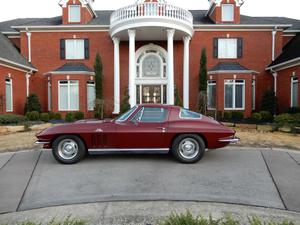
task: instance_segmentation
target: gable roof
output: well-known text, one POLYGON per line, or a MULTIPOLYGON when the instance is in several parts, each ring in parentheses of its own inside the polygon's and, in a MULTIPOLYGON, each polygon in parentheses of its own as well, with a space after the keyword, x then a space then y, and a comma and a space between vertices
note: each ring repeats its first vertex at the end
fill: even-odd
POLYGON ((248 73, 250 74, 257 73, 256 71, 252 70, 249 69, 236 62, 222 62, 220 63, 219 63, 210 69, 208 70, 208 74, 225 73, 248 73))
POLYGON ((0 33, 0 61, 2 61, 6 63, 4 64, 9 64, 18 67, 20 67, 27 70, 32 70, 36 71, 36 68, 23 57, 11 42, 7 37, 0 33))
MULTIPOLYGON (((10 27, 14 26, 57 26, 62 25, 62 19, 61 15, 56 17, 46 18, 28 18, 18 19, 0 22, 0 32, 18 32, 14 29, 10 27)), ((240 25, 281 25, 285 24, 287 25, 291 24, 293 26, 289 28, 288 27, 287 31, 300 30, 300 20, 290 18, 282 17, 254 17, 243 15, 241 15, 240 25)), ((98 16, 91 20, 87 25, 97 25, 110 26, 110 16, 115 11, 111 10, 99 10, 94 12, 98 16)), ((194 25, 214 25, 214 22, 208 17, 206 15, 207 10, 188 10, 192 13, 194 20, 194 25)))
POLYGON ((300 62, 300 34, 298 34, 283 48, 283 52, 269 65, 267 69, 271 69, 276 67, 285 66, 285 65, 293 60, 295 60, 299 59, 300 62))

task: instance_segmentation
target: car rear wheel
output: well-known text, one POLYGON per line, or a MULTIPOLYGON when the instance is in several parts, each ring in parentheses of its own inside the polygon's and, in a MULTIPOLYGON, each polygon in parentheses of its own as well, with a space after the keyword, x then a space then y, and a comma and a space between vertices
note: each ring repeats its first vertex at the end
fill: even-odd
POLYGON ((205 144, 203 140, 200 136, 193 134, 185 134, 177 137, 174 141, 172 145, 172 152, 174 156, 179 162, 186 163, 193 163, 197 162, 203 157, 205 150, 205 144))
POLYGON ((86 153, 86 149, 84 144, 82 140, 78 137, 74 135, 64 135, 59 137, 53 142, 52 147, 52 152, 56 160, 61 163, 66 164, 73 164, 78 162, 82 159, 83 159, 86 153))

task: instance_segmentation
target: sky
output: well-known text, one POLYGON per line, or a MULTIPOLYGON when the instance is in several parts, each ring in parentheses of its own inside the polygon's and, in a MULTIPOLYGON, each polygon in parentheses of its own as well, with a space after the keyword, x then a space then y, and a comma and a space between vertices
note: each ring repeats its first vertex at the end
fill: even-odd
MULTIPOLYGON (((11 0, 7 1, 1 0, 0 1, 6 2, 1 4, 0 11, 0 21, 3 21, 17 18, 36 17, 48 17, 57 16, 61 14, 60 6, 58 4, 59 0, 11 0)), ((293 18, 300 20, 300 0, 245 0, 245 4, 241 7, 242 14, 246 15, 255 16, 281 16, 293 18)), ((135 0, 95 0, 92 7, 96 10, 102 10, 117 9, 122 7, 128 5, 135 3, 135 0)), ((209 5, 207 0, 168 0, 168 3, 174 5, 184 8, 189 9, 208 9, 208 5, 209 5)))

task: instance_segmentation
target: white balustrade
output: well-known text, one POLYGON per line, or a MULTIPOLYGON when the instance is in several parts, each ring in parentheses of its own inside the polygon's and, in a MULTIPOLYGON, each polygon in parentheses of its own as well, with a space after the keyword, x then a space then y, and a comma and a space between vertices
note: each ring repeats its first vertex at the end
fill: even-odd
POLYGON ((130 5, 120 9, 113 12, 110 19, 111 19, 111 24, 112 26, 126 20, 141 18, 146 17, 164 17, 170 19, 180 20, 192 26, 193 22, 193 17, 191 13, 187 10, 171 5, 162 3, 152 2, 144 2, 146 3, 130 5))

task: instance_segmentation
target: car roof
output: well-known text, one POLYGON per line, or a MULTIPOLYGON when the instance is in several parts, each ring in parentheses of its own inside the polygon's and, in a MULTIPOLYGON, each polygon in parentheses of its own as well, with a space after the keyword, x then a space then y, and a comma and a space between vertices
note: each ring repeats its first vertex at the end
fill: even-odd
POLYGON ((137 106, 144 107, 148 107, 155 108, 153 107, 168 108, 181 108, 178 106, 171 105, 161 104, 140 104, 137 106))

